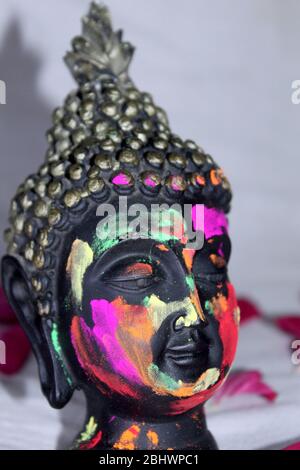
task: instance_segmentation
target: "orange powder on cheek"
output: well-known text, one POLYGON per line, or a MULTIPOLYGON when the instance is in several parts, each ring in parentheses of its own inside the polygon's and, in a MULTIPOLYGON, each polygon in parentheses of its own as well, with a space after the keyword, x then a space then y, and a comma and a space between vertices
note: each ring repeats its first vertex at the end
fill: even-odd
POLYGON ((151 340, 154 333, 154 328, 148 314, 148 311, 146 307, 139 305, 129 305, 125 303, 123 299, 119 298, 113 303, 116 308, 116 313, 119 325, 116 336, 121 346, 126 353, 132 363, 137 368, 142 379, 145 385, 150 385, 149 378, 147 372, 149 366, 153 360, 151 348, 151 340))
POLYGON ((215 317, 218 319, 223 313, 227 311, 228 307, 228 302, 226 297, 222 294, 218 294, 217 296, 213 298, 210 302, 212 311, 213 311, 215 317))
POLYGON ((131 336, 135 340, 149 342, 154 332, 153 327, 149 319, 147 309, 145 306, 139 305, 131 305, 124 302, 122 298, 119 298, 112 302, 113 306, 114 304, 116 314, 118 321, 119 326, 118 331, 123 330, 127 333, 130 342, 131 336))

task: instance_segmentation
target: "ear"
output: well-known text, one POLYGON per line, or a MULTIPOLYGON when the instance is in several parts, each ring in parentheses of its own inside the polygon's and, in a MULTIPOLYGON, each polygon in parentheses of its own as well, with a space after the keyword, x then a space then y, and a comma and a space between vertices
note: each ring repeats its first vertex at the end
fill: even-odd
POLYGON ((21 264, 17 258, 7 255, 2 260, 1 269, 2 281, 2 285, 8 300, 28 338, 30 342, 38 364, 39 374, 41 384, 43 392, 52 407, 57 408, 61 408, 68 402, 72 395, 74 388, 71 383, 70 379, 66 376, 66 368, 58 354, 53 343, 53 322, 49 319, 40 316, 35 303, 27 276, 21 264))

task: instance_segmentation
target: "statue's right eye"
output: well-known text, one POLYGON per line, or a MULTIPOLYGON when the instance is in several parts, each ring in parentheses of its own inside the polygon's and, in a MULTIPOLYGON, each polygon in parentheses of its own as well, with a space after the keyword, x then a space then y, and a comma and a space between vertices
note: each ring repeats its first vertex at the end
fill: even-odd
POLYGON ((143 290, 148 288, 159 282, 160 279, 156 271, 156 267, 149 263, 145 262, 137 261, 139 262, 134 262, 117 266, 113 268, 107 273, 103 277, 103 281, 113 287, 120 290, 143 290))

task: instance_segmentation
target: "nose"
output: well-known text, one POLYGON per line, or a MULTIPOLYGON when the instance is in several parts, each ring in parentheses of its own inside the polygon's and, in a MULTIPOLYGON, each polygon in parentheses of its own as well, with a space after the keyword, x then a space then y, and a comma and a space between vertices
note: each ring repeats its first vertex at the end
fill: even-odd
POLYGON ((193 308, 193 310, 188 312, 184 309, 180 310, 174 314, 173 326, 173 330, 176 331, 180 331, 184 329, 185 328, 189 328, 193 327, 193 329, 200 326, 204 326, 205 324, 200 318, 195 308, 193 308))

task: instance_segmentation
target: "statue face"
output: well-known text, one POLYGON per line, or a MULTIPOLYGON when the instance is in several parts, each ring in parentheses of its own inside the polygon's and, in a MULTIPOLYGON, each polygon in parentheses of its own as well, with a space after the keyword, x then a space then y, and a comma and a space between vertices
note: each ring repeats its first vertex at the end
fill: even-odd
MULTIPOLYGON (((190 248, 183 230, 177 229, 186 224, 181 213, 176 215, 176 228, 169 237, 164 216, 149 238, 125 239, 110 237, 105 241, 98 239, 96 228, 100 218, 93 217, 72 239, 63 276, 70 290, 66 303, 67 333, 75 364, 74 372, 79 367, 83 372, 82 377, 102 394, 113 399, 136 403, 139 410, 151 408, 151 414, 176 414, 190 409, 208 399, 223 380, 233 360, 237 343, 238 311, 234 290, 228 279, 227 266, 230 254, 230 244, 225 216, 216 210, 206 208, 204 214, 204 246, 198 250, 190 248)), ((200 229, 194 219, 194 230, 200 229)))

